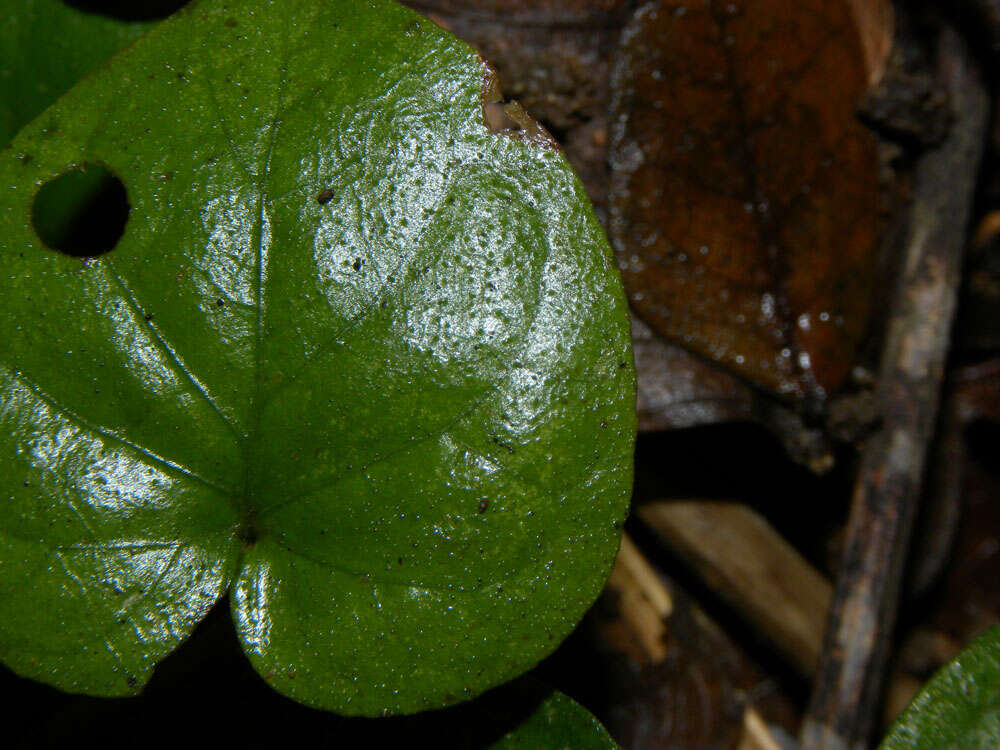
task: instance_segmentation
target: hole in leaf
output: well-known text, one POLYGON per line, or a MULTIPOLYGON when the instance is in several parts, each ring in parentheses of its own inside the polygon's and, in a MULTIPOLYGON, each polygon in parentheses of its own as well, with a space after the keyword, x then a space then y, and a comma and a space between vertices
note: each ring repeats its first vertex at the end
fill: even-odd
POLYGON ((189 0, 145 0, 141 3, 134 0, 62 0, 63 4, 78 10, 108 17, 123 21, 147 21, 164 19, 188 4, 189 0))
POLYGON ((32 208, 32 224, 41 241, 50 248, 75 257, 95 257, 106 253, 114 248, 123 234, 130 210, 125 185, 106 168, 94 165, 87 165, 69 171, 44 184, 36 196, 32 208))

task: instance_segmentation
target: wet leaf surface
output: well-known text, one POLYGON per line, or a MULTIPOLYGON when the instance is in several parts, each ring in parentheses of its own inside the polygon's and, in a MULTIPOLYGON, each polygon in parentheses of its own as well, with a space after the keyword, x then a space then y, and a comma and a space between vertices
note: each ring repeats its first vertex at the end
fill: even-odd
POLYGON ((613 188, 611 230, 633 306, 655 330, 767 389, 791 396, 821 399, 843 384, 868 319, 877 245, 877 166, 874 138, 857 122, 853 111, 867 84, 855 24, 847 6, 838 2, 685 2, 678 0, 645 4, 626 27, 615 85, 616 100, 612 138, 613 188))
POLYGON ((206 2, 165 22, 20 133, 0 160, 2 245, 0 373, 0 484, 7 495, 0 538, 0 657, 19 673, 71 690, 107 695, 132 695, 229 587, 237 630, 256 670, 277 690, 312 705, 354 714, 406 712, 456 703, 524 671, 559 644, 596 596, 613 558, 630 488, 634 385, 624 301, 606 242, 581 186, 558 151, 488 131, 483 121, 484 64, 469 48, 400 6, 231 3, 206 2), (103 165, 125 189, 127 222, 118 246, 80 258, 44 246, 30 224, 38 187, 92 163, 103 165))

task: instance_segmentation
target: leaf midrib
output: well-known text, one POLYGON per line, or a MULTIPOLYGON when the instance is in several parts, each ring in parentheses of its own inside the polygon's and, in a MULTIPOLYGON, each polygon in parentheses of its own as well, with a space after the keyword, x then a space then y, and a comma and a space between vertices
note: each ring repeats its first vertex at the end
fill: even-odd
MULTIPOLYGON (((256 490, 252 474, 253 464, 251 457, 260 438, 263 356, 263 342, 266 323, 265 288, 265 254, 269 255, 273 246, 273 235, 268 238, 269 242, 266 248, 264 227, 267 216, 267 189, 271 172, 271 165, 281 124, 281 102, 288 86, 288 46, 286 42, 280 69, 280 77, 275 98, 276 102, 275 111, 270 123, 268 148, 260 173, 259 183, 257 187, 258 201, 253 241, 255 269, 255 329, 253 386, 249 411, 250 425, 241 442, 241 452, 243 464, 242 485, 236 504, 240 519, 236 535, 245 540, 257 538, 259 533, 256 522, 256 490)), ((288 33, 281 36, 287 41, 288 33)))

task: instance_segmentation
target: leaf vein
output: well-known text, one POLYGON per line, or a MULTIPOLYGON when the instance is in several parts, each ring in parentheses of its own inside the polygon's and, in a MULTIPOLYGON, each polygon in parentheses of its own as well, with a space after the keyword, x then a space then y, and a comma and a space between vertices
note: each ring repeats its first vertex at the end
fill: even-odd
MULTIPOLYGON (((163 352, 174 371, 190 384, 196 397, 201 398, 218 417, 229 431, 238 438, 239 434, 234 424, 226 417, 217 403, 209 394, 204 386, 198 381, 190 370, 185 366, 177 352, 160 332, 157 326, 151 321, 146 321, 150 332, 159 349, 163 352)), ((115 282, 128 303, 137 327, 142 325, 138 322, 144 318, 141 308, 135 295, 123 278, 116 270, 110 258, 103 258, 102 263, 108 274, 115 282)))
POLYGON ((178 474, 198 482, 214 492, 227 497, 231 495, 229 491, 180 464, 157 454, 141 445, 104 428, 91 423, 83 417, 45 392, 36 384, 20 372, 12 372, 13 379, 21 384, 41 401, 55 411, 63 415, 67 420, 86 432, 94 434, 105 440, 118 444, 138 454, 163 471, 173 474, 178 474))

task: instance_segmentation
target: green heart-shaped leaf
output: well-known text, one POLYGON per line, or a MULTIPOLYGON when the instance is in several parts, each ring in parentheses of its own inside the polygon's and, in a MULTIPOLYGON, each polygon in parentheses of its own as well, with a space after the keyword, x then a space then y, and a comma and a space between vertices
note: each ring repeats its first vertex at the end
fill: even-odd
POLYGON ((937 673, 896 720, 880 746, 881 750, 935 750, 941 748, 961 748, 965 750, 994 750, 1000 746, 1000 626, 994 626, 980 636, 956 658, 937 673))
POLYGON ((634 385, 624 300, 609 249, 584 193, 561 154, 543 145, 487 130, 481 102, 490 75, 475 52, 419 16, 386 0, 215 1, 167 20, 23 129, 0 157, 0 500, 0 657, 19 673, 71 690, 110 695, 132 694, 230 586, 236 626, 255 668, 276 688, 304 702, 350 714, 405 712, 457 702, 524 671, 557 645, 595 598, 613 559, 630 489, 634 385), (45 246, 31 225, 60 248, 44 218, 59 201, 59 175, 100 164, 121 181, 132 209, 119 244, 100 257, 72 257, 45 246))

